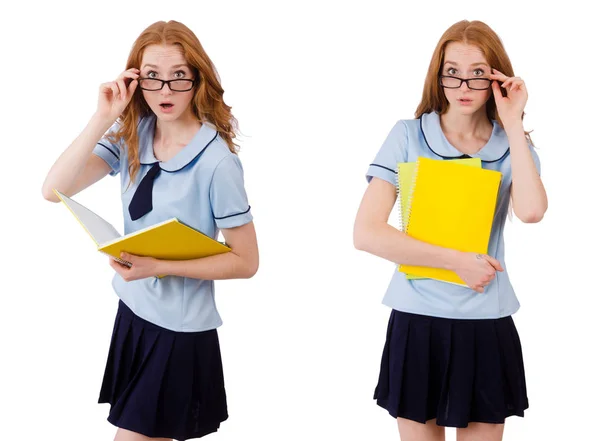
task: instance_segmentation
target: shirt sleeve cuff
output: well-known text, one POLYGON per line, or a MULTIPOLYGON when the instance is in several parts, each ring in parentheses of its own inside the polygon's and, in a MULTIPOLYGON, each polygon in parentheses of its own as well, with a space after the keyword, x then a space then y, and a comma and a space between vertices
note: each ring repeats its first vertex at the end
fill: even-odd
POLYGON ((371 164, 368 169, 366 176, 368 182, 370 182, 372 177, 376 177, 386 181, 390 183, 395 186, 397 185, 397 176, 395 171, 385 166, 377 164, 371 164))
POLYGON ((251 207, 249 205, 248 208, 245 212, 233 213, 233 214, 221 217, 215 217, 215 223, 219 229, 224 229, 238 227, 246 224, 252 221, 253 217, 251 211, 250 212, 251 207))
POLYGON ((111 171, 108 173, 112 176, 115 176, 119 171, 118 166, 119 168, 119 158, 107 147, 102 144, 97 144, 93 150, 93 153, 101 158, 111 167, 111 171))

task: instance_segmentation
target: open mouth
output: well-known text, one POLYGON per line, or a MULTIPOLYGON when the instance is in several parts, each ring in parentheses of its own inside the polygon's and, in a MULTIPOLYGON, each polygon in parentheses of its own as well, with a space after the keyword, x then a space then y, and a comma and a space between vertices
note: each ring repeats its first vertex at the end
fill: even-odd
POLYGON ((160 104, 160 107, 164 109, 168 109, 173 107, 173 104, 169 103, 164 103, 160 104))

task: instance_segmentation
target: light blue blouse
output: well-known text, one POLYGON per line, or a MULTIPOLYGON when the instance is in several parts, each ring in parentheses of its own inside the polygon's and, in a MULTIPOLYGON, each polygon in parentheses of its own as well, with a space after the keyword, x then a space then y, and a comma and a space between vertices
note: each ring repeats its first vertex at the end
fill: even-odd
MULTIPOLYGON (((141 180, 153 164, 158 162, 153 153, 153 141, 156 122, 155 114, 141 119, 138 125, 140 168, 134 182, 130 182, 128 170, 127 146, 122 143, 111 143, 103 136, 92 152, 104 159, 111 167, 110 175, 120 174, 125 235, 173 217, 217 240, 220 229, 238 227, 253 220, 244 185, 242 165, 237 155, 231 152, 212 125, 204 123, 189 144, 168 161, 159 163, 161 170, 154 180, 152 193, 154 209, 136 221, 132 221, 128 209, 132 197, 141 180)), ((221 325, 222 321, 216 307, 214 293, 214 281, 172 276, 167 276, 160 279, 153 277, 127 282, 116 272, 112 284, 117 295, 136 315, 157 325, 174 331, 191 332, 213 329, 221 325)), ((119 128, 116 122, 108 132, 114 132, 119 128)))
MULTIPOLYGON (((494 120, 492 134, 486 145, 473 157, 481 158, 483 168, 495 170, 502 173, 501 189, 495 211, 491 235, 487 254, 499 260, 505 271, 496 273, 496 277, 485 289, 484 293, 478 293, 472 289, 431 279, 420 279, 410 280, 395 268, 391 281, 383 299, 384 304, 396 310, 438 317, 475 319, 498 318, 511 315, 517 311, 520 305, 511 284, 505 260, 505 250, 503 233, 509 205, 512 177, 508 139, 505 132, 494 120)), ((436 159, 451 159, 465 156, 448 142, 441 128, 439 114, 432 112, 418 119, 397 121, 367 171, 367 181, 376 176, 396 186, 397 162, 415 162, 419 156, 436 159)), ((531 145, 530 150, 539 174, 540 166, 539 157, 531 145)))

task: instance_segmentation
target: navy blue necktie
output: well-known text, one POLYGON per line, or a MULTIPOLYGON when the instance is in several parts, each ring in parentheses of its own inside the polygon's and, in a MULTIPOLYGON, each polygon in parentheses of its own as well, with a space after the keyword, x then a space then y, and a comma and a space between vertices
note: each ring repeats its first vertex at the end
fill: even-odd
POLYGON ((132 220, 136 220, 153 210, 152 199, 152 190, 155 177, 159 174, 160 170, 159 162, 155 162, 141 181, 133 196, 129 206, 129 212, 132 220))

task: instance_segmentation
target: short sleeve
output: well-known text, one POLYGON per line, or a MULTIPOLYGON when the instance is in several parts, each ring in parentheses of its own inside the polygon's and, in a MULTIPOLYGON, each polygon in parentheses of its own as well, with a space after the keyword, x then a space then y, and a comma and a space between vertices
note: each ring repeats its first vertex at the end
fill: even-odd
POLYGON ((373 161, 369 166, 366 176, 368 183, 374 176, 389 182, 396 187, 397 169, 398 162, 406 162, 406 153, 407 132, 405 123, 402 121, 398 121, 391 130, 373 161))
POLYGON ((538 173, 541 177, 541 165, 539 157, 534 147, 530 144, 529 143, 529 148, 535 164, 538 173))
POLYGON ((102 158, 111 168, 110 175, 114 176, 118 174, 120 169, 120 158, 121 150, 118 143, 115 143, 108 140, 108 135, 112 133, 116 133, 120 126, 121 123, 115 122, 93 149, 92 153, 102 158))
POLYGON ((253 219, 244 185, 243 170, 241 162, 236 154, 230 154, 220 161, 216 168, 211 181, 209 193, 213 216, 216 224, 219 229, 233 228, 249 223, 253 219))

